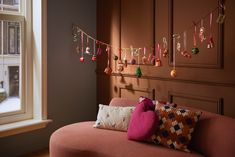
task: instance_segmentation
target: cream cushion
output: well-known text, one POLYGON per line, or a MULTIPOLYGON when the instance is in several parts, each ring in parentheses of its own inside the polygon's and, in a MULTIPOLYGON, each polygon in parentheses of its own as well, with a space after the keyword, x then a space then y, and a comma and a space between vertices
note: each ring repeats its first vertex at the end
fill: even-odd
POLYGON ((127 131, 131 115, 133 112, 135 107, 127 107, 113 106, 109 106, 101 104, 100 103, 96 122, 95 123, 93 126, 93 127, 107 129, 118 130, 123 131, 127 131))

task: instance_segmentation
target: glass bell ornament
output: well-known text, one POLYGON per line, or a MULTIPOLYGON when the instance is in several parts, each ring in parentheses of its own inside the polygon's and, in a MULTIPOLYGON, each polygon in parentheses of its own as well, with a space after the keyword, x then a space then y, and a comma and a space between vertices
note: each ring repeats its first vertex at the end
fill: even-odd
POLYGON ((173 71, 172 69, 170 73, 171 77, 176 77, 177 75, 176 70, 174 68, 173 71))

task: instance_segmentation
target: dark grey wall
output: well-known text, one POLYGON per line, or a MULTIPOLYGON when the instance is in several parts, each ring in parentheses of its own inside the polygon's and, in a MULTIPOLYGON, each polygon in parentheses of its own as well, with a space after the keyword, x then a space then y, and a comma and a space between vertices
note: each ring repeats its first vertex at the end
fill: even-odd
POLYGON ((79 56, 74 52, 73 48, 71 31, 72 23, 77 23, 88 32, 92 35, 96 36, 96 0, 48 0, 48 112, 49 118, 54 121, 46 127, 46 128, 30 132, 12 136, 0 139, 0 157, 13 157, 40 149, 48 146, 51 133, 56 129, 67 124, 88 120, 94 120, 96 116, 96 72, 95 74, 96 64, 90 61, 83 63, 79 63, 79 56))

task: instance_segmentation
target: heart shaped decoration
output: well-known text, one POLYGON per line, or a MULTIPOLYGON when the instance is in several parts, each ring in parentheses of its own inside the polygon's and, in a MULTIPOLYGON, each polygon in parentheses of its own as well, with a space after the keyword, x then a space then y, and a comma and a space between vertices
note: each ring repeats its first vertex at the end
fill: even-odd
POLYGON ((159 121, 158 117, 155 111, 154 112, 155 106, 151 101, 147 101, 143 100, 136 106, 135 110, 132 115, 129 124, 127 133, 128 139, 133 140, 141 141, 146 140, 154 133, 158 125, 159 121))

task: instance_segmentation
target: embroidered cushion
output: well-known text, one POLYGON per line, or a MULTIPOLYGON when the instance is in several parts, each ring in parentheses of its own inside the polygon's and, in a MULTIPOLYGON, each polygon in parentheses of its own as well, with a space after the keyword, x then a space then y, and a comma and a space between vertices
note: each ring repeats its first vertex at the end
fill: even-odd
POLYGON ((201 112, 200 111, 194 112, 186 109, 176 108, 166 105, 161 107, 155 112, 158 112, 159 118, 159 127, 155 133, 156 134, 152 135, 150 141, 154 142, 155 143, 160 144, 167 147, 185 151, 190 152, 189 148, 188 147, 192 138, 192 134, 194 130, 196 124, 199 119, 201 112))
POLYGON ((134 107, 127 107, 113 106, 109 106, 101 104, 100 103, 96 122, 95 123, 93 126, 93 127, 100 128, 116 130, 123 131, 127 131, 131 115, 134 110, 134 107))

